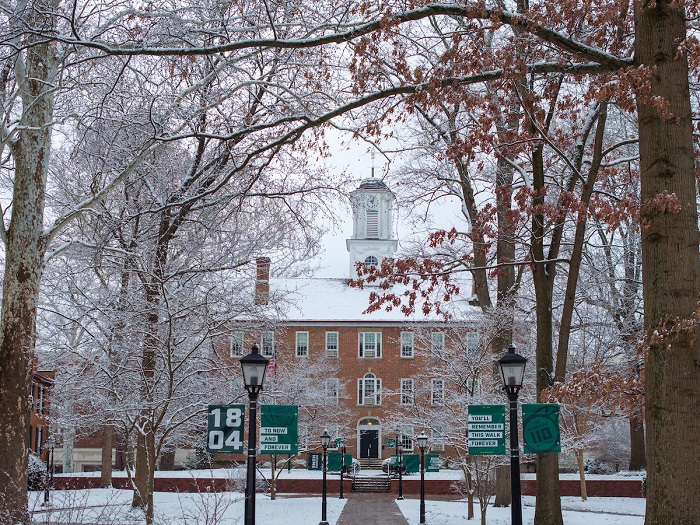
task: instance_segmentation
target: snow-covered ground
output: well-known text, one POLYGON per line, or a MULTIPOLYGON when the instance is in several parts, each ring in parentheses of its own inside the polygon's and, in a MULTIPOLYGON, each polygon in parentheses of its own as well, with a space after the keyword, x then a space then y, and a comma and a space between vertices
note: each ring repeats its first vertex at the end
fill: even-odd
MULTIPOLYGON (((51 491, 51 506, 42 506, 44 492, 31 492, 29 502, 36 523, 98 523, 102 525, 122 525, 143 523, 143 514, 138 510, 131 510, 132 491, 112 489, 95 489, 75 491, 51 491)), ((240 524, 243 520, 243 494, 236 492, 194 494, 155 493, 156 523, 164 525, 219 525, 240 524)), ((564 525, 644 525, 645 500, 640 498, 590 498, 585 502, 576 497, 563 497, 564 525)), ((256 494, 256 522, 271 525, 317 525, 321 517, 321 496, 304 496, 280 495, 273 502, 266 494, 256 494)), ((462 525, 466 522, 467 508, 465 501, 435 501, 428 498, 426 504, 426 521, 432 525, 462 525)), ((419 521, 419 501, 413 497, 397 502, 409 525, 417 525, 419 521)), ((212 471, 169 472, 170 476, 240 478, 240 472, 224 469, 212 471)), ((492 525, 510 525, 510 508, 489 507, 487 511, 487 524, 492 525)), ((347 500, 339 500, 335 494, 327 499, 327 516, 330 525, 335 525, 347 500)), ((533 523, 535 498, 526 496, 522 498, 524 523, 533 523)), ((295 469, 289 473, 285 471, 281 477, 305 478, 321 477, 321 472, 295 469)), ((435 473, 425 473, 428 479, 460 479, 457 471, 442 471, 435 473)), ((475 502, 475 520, 467 523, 479 523, 479 507, 475 502)), ((627 477, 623 474, 614 476, 590 476, 594 479, 627 477)))
MULTIPOLYGON (((141 511, 130 509, 131 491, 111 489, 95 489, 82 491, 56 491, 52 493, 50 507, 42 507, 43 492, 30 493, 30 508, 34 510, 34 522, 39 523, 88 523, 104 525, 121 525, 144 523, 141 511)), ((222 525, 243 523, 243 495, 239 493, 195 494, 155 493, 156 523, 172 525, 222 525)), ((628 498, 589 498, 585 503, 578 498, 562 498, 564 525, 643 525, 645 500, 628 498)), ((256 522, 272 525, 317 525, 321 517, 321 498, 280 496, 273 502, 268 496, 258 494, 256 498, 256 522)), ((428 499, 426 503, 426 521, 434 525, 457 525, 466 522, 467 507, 465 501, 436 501, 428 499)), ((410 525, 417 525, 419 521, 419 502, 416 498, 396 502, 410 525)), ((488 525, 511 525, 510 508, 488 507, 487 519, 488 525)), ((330 497, 327 501, 327 516, 330 525, 335 525, 347 500, 330 497)), ((525 523, 533 523, 534 497, 523 497, 523 517, 525 523)), ((473 523, 479 523, 479 511, 477 503, 473 523)))

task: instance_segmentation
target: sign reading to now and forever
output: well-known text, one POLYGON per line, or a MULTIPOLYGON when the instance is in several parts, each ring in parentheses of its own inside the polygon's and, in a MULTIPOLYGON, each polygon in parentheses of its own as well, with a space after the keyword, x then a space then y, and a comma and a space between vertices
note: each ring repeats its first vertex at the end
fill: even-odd
POLYGON ((470 405, 468 408, 468 453, 471 455, 503 455, 506 453, 505 444, 505 406, 501 405, 470 405))
POLYGON ((289 454, 294 455, 298 453, 298 407, 294 405, 261 405, 260 454, 289 454))

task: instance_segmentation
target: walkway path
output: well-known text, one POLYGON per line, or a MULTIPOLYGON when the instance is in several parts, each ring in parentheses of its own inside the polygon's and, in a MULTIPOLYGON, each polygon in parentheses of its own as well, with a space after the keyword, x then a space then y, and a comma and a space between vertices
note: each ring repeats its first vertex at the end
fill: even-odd
POLYGON ((348 500, 337 522, 337 525, 409 525, 399 509, 395 501, 395 495, 390 493, 367 493, 351 492, 346 495, 348 500))

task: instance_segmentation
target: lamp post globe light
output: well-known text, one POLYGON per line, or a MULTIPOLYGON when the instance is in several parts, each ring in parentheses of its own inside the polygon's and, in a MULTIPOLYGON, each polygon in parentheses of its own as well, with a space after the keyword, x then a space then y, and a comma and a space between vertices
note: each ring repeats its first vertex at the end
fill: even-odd
POLYGON ((512 525, 522 525, 521 487, 520 474, 517 411, 518 394, 522 386, 525 367, 527 359, 515 352, 515 347, 511 344, 508 349, 508 353, 501 357, 498 362, 504 389, 509 399, 509 418, 511 461, 511 519, 512 525))
POLYGON ((427 445, 428 437, 423 430, 420 435, 416 438, 420 451, 420 471, 421 475, 420 488, 420 516, 419 525, 425 525, 426 521, 425 520, 425 450, 427 445))
POLYGON ((45 506, 49 505, 50 499, 50 488, 52 487, 54 471, 54 456, 53 456, 55 445, 55 438, 51 435, 47 440, 45 446, 47 450, 46 477, 45 483, 44 500, 43 505, 45 506))
POLYGON ((402 463, 403 448, 403 444, 401 440, 401 435, 397 439, 397 447, 396 445, 397 452, 398 474, 399 477, 398 494, 397 500, 403 500, 402 473, 403 468, 402 463))
POLYGON ((253 345, 249 354, 240 359, 245 388, 249 397, 249 420, 247 466, 247 470, 245 494, 244 525, 255 525, 255 483, 256 471, 257 403, 258 395, 262 389, 268 365, 268 359, 260 355, 258 345, 253 345))
MULTIPOLYGON (((327 429, 326 428, 321 436, 321 442, 323 450, 323 458, 322 469, 323 473, 322 494, 322 515, 320 525, 329 525, 327 521, 327 452, 331 437, 327 429)), ((341 471, 342 469, 342 460, 341 462, 341 471)))
POLYGON ((341 463, 340 478, 339 499, 344 499, 344 473, 345 465, 344 465, 346 454, 346 442, 344 438, 342 440, 342 448, 341 463))

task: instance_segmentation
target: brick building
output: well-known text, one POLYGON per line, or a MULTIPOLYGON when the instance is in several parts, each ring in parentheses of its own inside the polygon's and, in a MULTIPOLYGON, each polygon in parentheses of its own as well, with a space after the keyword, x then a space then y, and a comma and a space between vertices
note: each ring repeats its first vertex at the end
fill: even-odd
POLYGON ((29 433, 27 442, 29 450, 46 462, 47 456, 45 445, 50 436, 49 421, 48 422, 50 393, 54 383, 55 371, 42 371, 38 370, 38 360, 34 358, 32 373, 31 396, 31 409, 29 433))
MULTIPOLYGON (((438 375, 429 375, 434 360, 453 345, 477 346, 480 339, 474 323, 480 310, 466 301, 462 310, 471 321, 445 322, 440 316, 418 314, 407 317, 398 309, 365 314, 372 286, 361 289, 349 287, 347 279, 286 279, 270 278, 270 259, 258 258, 256 269, 255 298, 258 304, 283 302, 287 307, 281 320, 274 323, 239 323, 231 334, 229 352, 233 359, 245 355, 254 343, 260 347, 262 354, 273 361, 265 383, 273 382, 272 390, 284 385, 274 384, 276 372, 326 363, 326 369, 320 368, 322 376, 312 378, 316 389, 324 393, 326 409, 311 426, 300 431, 300 450, 318 446, 317 436, 324 428, 347 441, 348 451, 356 457, 376 460, 388 457, 394 450, 385 445, 387 438, 400 438, 408 448, 415 446, 413 436, 423 429, 399 423, 399 412, 419 401, 429 406, 441 406, 446 382, 438 375)), ((374 266, 394 254, 398 244, 393 227, 395 196, 381 180, 369 178, 350 194, 353 214, 353 236, 345 242, 349 253, 349 276, 356 277, 356 262, 374 266)), ((443 452, 445 446, 433 435, 432 450, 443 452)), ((276 400, 284 404, 284 398, 276 400)))

